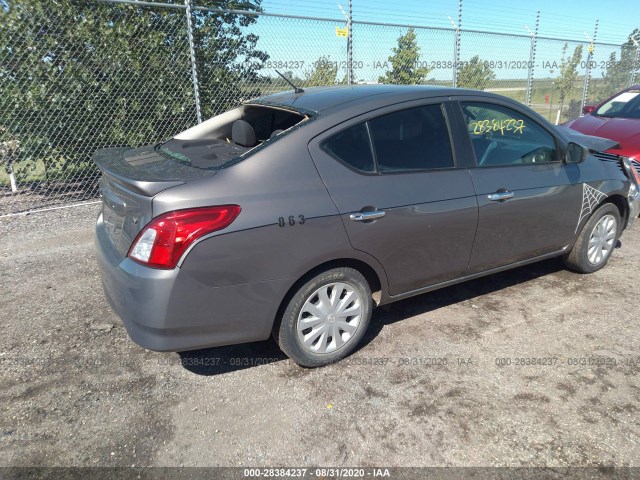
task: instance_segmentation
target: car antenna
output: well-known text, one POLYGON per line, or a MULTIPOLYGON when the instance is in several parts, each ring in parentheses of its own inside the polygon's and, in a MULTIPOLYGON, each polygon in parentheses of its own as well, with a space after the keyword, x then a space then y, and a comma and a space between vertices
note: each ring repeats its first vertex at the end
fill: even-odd
POLYGON ((293 88, 295 93, 304 93, 304 90, 294 85, 291 80, 277 70, 274 71, 280 76, 293 88))

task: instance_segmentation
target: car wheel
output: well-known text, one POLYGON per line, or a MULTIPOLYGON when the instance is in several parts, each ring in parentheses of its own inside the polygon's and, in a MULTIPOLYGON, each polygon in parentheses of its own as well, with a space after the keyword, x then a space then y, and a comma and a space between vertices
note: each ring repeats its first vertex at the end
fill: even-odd
POLYGON ((362 338, 368 326, 372 312, 373 303, 370 288, 362 274, 351 268, 335 268, 319 274, 308 280, 298 289, 289 302, 284 312, 279 328, 274 332, 277 342, 284 353, 301 366, 316 367, 335 362, 347 356, 355 349, 362 338))
POLYGON ((604 267, 613 252, 620 233, 621 221, 619 210, 614 204, 606 203, 599 208, 584 225, 573 248, 564 259, 565 264, 571 269, 581 273, 592 273, 604 267))

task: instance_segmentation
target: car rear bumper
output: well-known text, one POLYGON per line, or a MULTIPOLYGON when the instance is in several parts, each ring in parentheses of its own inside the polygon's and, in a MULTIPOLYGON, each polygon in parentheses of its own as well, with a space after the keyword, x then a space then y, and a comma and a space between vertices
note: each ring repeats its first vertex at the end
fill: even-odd
POLYGON ((133 341, 143 347, 154 351, 179 351, 264 340, 269 337, 279 304, 289 285, 288 279, 213 287, 204 285, 180 269, 166 270, 148 268, 122 256, 114 247, 108 236, 100 215, 96 227, 96 247, 104 291, 111 306, 122 320, 127 331, 133 341))

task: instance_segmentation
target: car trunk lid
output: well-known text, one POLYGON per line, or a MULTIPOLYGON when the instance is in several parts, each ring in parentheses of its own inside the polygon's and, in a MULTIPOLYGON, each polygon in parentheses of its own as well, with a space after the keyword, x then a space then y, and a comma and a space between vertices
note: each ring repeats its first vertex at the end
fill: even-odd
POLYGON ((124 257, 139 232, 152 218, 152 198, 162 191, 192 181, 215 175, 215 170, 198 169, 178 162, 159 153, 155 147, 131 148, 113 148, 100 150, 95 153, 93 159, 103 175, 99 184, 102 197, 102 213, 105 229, 114 246, 124 257))

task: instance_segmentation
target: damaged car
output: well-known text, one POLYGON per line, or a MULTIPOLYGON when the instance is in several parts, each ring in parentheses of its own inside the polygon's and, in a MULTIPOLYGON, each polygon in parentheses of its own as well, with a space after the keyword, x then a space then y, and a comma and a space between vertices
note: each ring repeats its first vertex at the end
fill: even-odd
POLYGON ((315 367, 335 362, 354 351, 366 332, 374 307, 552 257, 561 257, 570 269, 586 274, 605 267, 623 231, 632 224, 640 209, 639 176, 627 158, 606 152, 616 143, 559 128, 516 101, 487 92, 428 86, 359 85, 297 89, 255 99, 195 126, 158 145, 139 148, 104 149, 93 156, 101 172, 102 209, 96 225, 96 243, 105 295, 135 343, 155 351, 178 351, 264 340, 272 336, 289 357, 302 366, 315 367))

